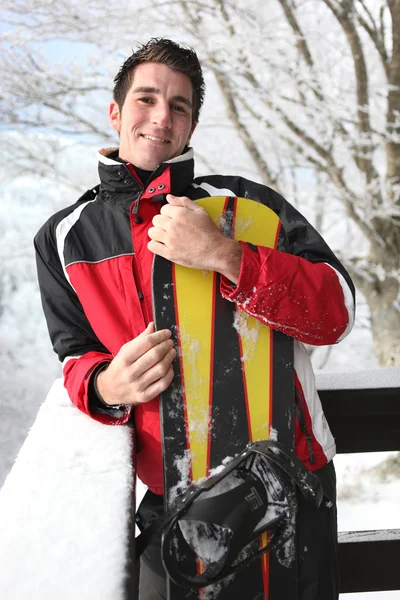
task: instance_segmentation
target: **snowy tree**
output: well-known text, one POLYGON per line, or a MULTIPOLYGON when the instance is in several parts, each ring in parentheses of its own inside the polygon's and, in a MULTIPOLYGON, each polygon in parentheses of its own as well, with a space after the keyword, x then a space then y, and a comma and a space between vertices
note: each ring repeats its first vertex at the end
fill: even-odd
POLYGON ((2 35, 4 60, 0 72, 3 83, 1 102, 5 130, 52 133, 53 147, 37 152, 6 131, 7 150, 12 158, 7 165, 7 176, 29 170, 48 176, 66 178, 66 173, 54 158, 65 149, 60 137, 110 143, 114 139, 107 123, 107 107, 113 75, 136 42, 162 34, 195 47, 205 67, 209 90, 213 90, 214 106, 200 136, 199 155, 204 169, 217 171, 235 168, 241 174, 255 173, 255 177, 278 190, 295 203, 323 206, 319 226, 335 249, 342 247, 342 258, 369 303, 376 353, 382 365, 400 364, 400 229, 400 0, 248 0, 245 4, 240 0, 149 0, 85 3, 68 0, 53 3, 46 0, 4 0, 5 20, 10 26, 2 35), (333 240, 332 219, 349 222, 349 235, 345 240, 333 240), (75 60, 60 62, 51 57, 61 43, 75 49, 75 60))

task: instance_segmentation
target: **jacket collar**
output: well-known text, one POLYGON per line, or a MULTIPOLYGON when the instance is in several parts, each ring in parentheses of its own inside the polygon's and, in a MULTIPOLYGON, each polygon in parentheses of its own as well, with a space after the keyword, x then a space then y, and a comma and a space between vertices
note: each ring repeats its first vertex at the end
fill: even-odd
POLYGON ((132 165, 118 158, 118 148, 107 148, 98 151, 99 167, 99 174, 101 182, 100 189, 106 202, 129 204, 140 195, 141 200, 152 199, 161 194, 173 193, 175 195, 182 195, 194 179, 194 166, 193 149, 189 147, 184 154, 162 163, 156 168, 146 182, 141 182, 132 165))

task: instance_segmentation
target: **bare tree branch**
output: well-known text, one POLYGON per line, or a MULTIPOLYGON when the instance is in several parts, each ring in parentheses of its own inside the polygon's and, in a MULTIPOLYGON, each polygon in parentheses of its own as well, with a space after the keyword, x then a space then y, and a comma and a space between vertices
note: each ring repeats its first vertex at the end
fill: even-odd
POLYGON ((314 65, 310 50, 307 43, 306 39, 302 31, 293 9, 294 7, 291 1, 287 0, 280 0, 280 3, 285 14, 287 20, 293 31, 296 41, 296 46, 300 55, 302 56, 305 62, 309 68, 313 68, 314 65))
POLYGON ((378 27, 374 20, 373 16, 367 6, 364 0, 359 0, 359 2, 367 16, 369 20, 369 23, 358 11, 357 18, 360 24, 368 34, 374 45, 381 59, 383 68, 385 72, 387 79, 389 78, 389 59, 385 44, 383 21, 383 12, 384 8, 382 5, 380 12, 380 23, 378 27))
POLYGON ((357 164, 360 170, 364 173, 367 183, 371 183, 372 179, 378 177, 371 159, 368 157, 371 150, 371 133, 369 107, 368 74, 362 44, 355 25, 355 11, 354 0, 343 0, 340 7, 331 0, 322 0, 332 12, 340 24, 345 34, 349 44, 353 58, 356 83, 357 96, 359 129, 361 136, 359 152, 356 158, 357 164))
MULTIPOLYGON (((277 182, 271 172, 253 140, 250 132, 241 120, 235 102, 235 95, 232 90, 228 79, 219 71, 218 64, 214 57, 209 57, 209 61, 215 77, 225 101, 227 113, 239 136, 257 167, 266 185, 276 188, 277 182)), ((230 36, 234 36, 235 32, 226 10, 224 0, 214 0, 222 15, 230 36)), ((186 17, 191 21, 192 25, 198 25, 198 15, 194 16, 189 12, 186 0, 182 0, 182 4, 186 17)))
MULTIPOLYGON (((281 132, 279 132, 279 139, 286 141, 288 147, 293 147, 297 154, 304 157, 305 159, 320 170, 326 170, 326 164, 313 156, 308 151, 308 146, 298 142, 294 139, 287 136, 281 132)), ((276 130, 276 125, 274 126, 272 122, 266 118, 266 116, 259 113, 251 106, 244 96, 239 94, 238 97, 241 103, 247 111, 259 124, 263 124, 267 130, 276 130)))
POLYGON ((214 73, 216 80, 218 83, 226 104, 228 114, 241 139, 263 178, 264 183, 274 188, 277 186, 277 180, 272 174, 266 163, 262 157, 254 141, 250 132, 241 120, 235 103, 234 94, 230 88, 228 80, 216 70, 214 73))

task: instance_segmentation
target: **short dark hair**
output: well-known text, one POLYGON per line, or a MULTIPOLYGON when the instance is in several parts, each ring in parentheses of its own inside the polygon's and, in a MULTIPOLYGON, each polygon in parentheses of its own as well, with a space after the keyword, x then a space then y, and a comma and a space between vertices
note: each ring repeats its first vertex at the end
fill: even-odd
POLYGON ((166 38, 152 38, 145 44, 143 44, 124 62, 114 80, 115 85, 113 92, 113 96, 121 110, 127 94, 132 84, 135 69, 139 65, 145 63, 158 63, 166 65, 172 70, 184 73, 191 81, 193 88, 193 121, 197 122, 199 118, 199 112, 204 100, 205 90, 205 84, 201 66, 196 53, 192 48, 182 46, 166 38))

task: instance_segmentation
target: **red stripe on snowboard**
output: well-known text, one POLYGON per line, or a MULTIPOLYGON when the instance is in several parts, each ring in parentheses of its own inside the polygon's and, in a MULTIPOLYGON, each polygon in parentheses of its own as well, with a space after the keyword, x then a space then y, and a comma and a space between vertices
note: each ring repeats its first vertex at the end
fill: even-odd
POLYGON ((207 450, 207 476, 209 475, 210 469, 211 444, 212 422, 212 414, 213 392, 214 366, 214 359, 215 351, 214 347, 215 333, 215 299, 217 291, 216 287, 217 281, 217 274, 218 273, 214 272, 213 281, 213 297, 211 321, 210 366, 209 400, 208 418, 210 426, 208 431, 207 450))

